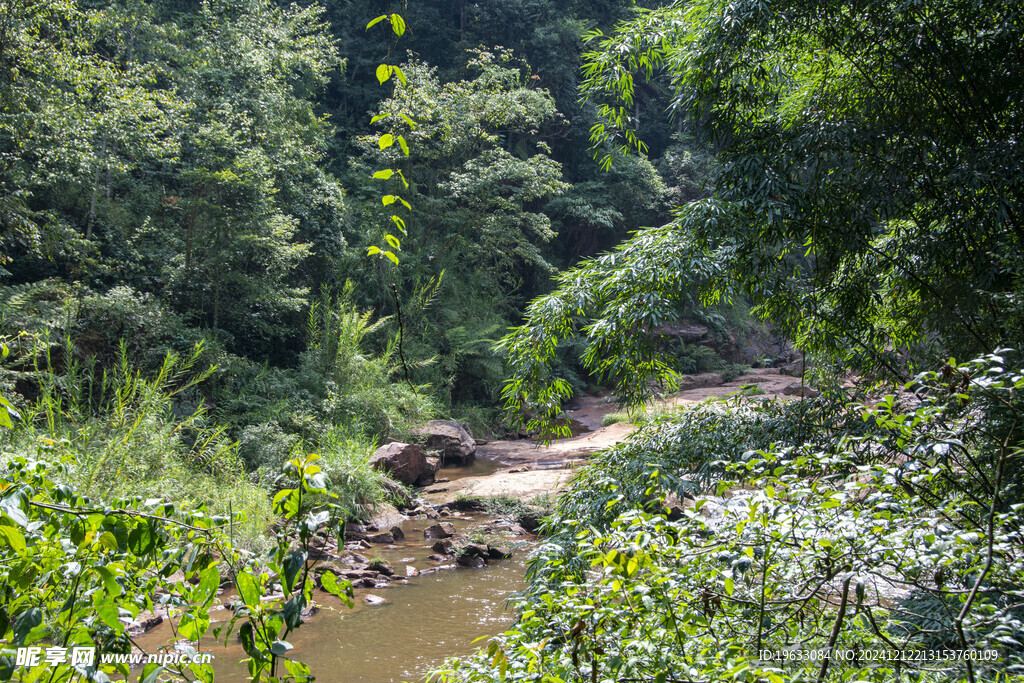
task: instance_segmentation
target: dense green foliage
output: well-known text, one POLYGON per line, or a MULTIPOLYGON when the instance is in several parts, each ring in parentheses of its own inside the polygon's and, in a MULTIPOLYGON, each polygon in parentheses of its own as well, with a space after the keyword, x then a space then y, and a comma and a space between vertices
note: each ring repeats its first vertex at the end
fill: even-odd
POLYGON ((810 353, 827 397, 816 401, 699 406, 645 425, 625 444, 607 451, 579 474, 547 525, 553 535, 536 561, 518 627, 493 642, 485 654, 450 667, 448 680, 797 680, 1016 680, 1021 674, 1021 504, 1020 362, 1018 352, 997 347, 1019 343, 1021 155, 1020 12, 1013 3, 763 3, 708 0, 641 12, 610 35, 592 33, 583 89, 605 117, 592 131, 603 164, 646 145, 634 106, 643 81, 671 81, 674 113, 715 148, 713 195, 680 206, 671 224, 642 230, 615 250, 560 274, 557 290, 530 303, 525 322, 503 340, 513 374, 505 389, 506 401, 534 428, 559 420, 572 388, 560 372, 557 348, 568 339, 581 339, 583 365, 616 381, 620 398, 637 405, 660 383, 671 384, 682 368, 659 347, 656 331, 688 305, 710 309, 741 297, 810 353), (904 391, 871 401, 842 384, 852 371, 904 391), (953 355, 982 357, 962 366, 946 359, 953 355), (944 649, 982 657, 943 658, 944 649), (942 367, 902 385, 924 367, 942 367))
MULTIPOLYGON (((468 419, 476 429, 498 429, 500 399, 532 430, 556 433, 568 398, 593 382, 611 382, 629 408, 674 385, 679 374, 756 362, 682 343, 672 330, 697 323, 738 348, 752 312, 803 349, 823 398, 779 405, 747 397, 645 420, 631 440, 596 457, 557 504, 515 628, 478 657, 452 666, 451 680, 613 681, 1003 679, 1021 675, 1021 377, 1016 346, 1021 338, 1022 18, 1019 3, 940 0, 905 2, 538 0, 288 3, 271 0, 8 0, 0 18, 0 428, 1 638, 7 643, 94 644, 106 652, 126 651, 125 622, 160 598, 182 612, 182 636, 194 641, 209 628, 208 608, 223 574, 243 598, 222 638, 237 626, 254 679, 311 680, 285 641, 311 599, 316 538, 385 498, 387 483, 366 462, 373 446, 439 414, 468 419), (854 660, 764 661, 758 650, 995 650, 995 659, 927 663, 854 660), (850 379, 890 382, 891 398, 842 385, 850 379), (275 577, 284 597, 260 601, 275 577)), ((209 679, 204 668, 143 675, 209 679)), ((344 597, 347 588, 324 574, 323 587, 344 597)), ((106 674, 59 669, 65 679, 106 674)))
POLYGON ((994 356, 920 377, 916 396, 888 397, 874 406, 837 404, 825 399, 780 405, 727 403, 696 406, 644 426, 629 442, 604 452, 580 472, 546 524, 550 534, 533 563, 531 588, 519 602, 520 622, 476 658, 453 664, 445 680, 710 680, 1017 680, 1024 669, 1024 652, 1018 638, 1022 628, 1021 458, 1020 397, 1024 377, 1008 357, 994 356), (973 652, 975 660, 941 655, 943 650, 973 652))
POLYGON ((642 231, 621 247, 622 257, 595 261, 562 275, 563 288, 531 306, 527 326, 508 339, 517 381, 508 390, 512 403, 549 406, 551 376, 543 356, 532 352, 585 326, 595 368, 618 372, 626 399, 639 378, 671 378, 673 369, 651 358, 648 336, 635 333, 674 316, 680 300, 722 301, 745 294, 765 316, 822 361, 906 381, 920 365, 985 352, 1020 338, 1019 282, 1022 170, 1019 144, 1021 109, 1019 7, 1014 3, 832 3, 691 2, 642 13, 610 35, 592 34, 583 92, 601 105, 605 120, 594 128, 595 141, 613 158, 614 146, 643 147, 631 109, 644 78, 671 78, 675 114, 715 147, 714 197, 680 206, 675 220, 665 227, 642 231))
MULTIPOLYGON (((38 656, 36 663, 16 666, 12 651, 0 658, 0 677, 4 680, 109 681, 111 675, 130 676, 128 663, 116 659, 137 649, 127 624, 145 610, 151 614, 158 605, 175 618, 175 634, 189 641, 182 654, 193 656, 203 649, 199 641, 207 633, 226 642, 237 629, 252 679, 313 681, 309 667, 289 654, 288 634, 301 625, 315 585, 312 573, 322 555, 313 549, 318 534, 343 533, 337 524, 346 516, 326 492, 327 479, 313 457, 291 461, 285 469, 288 483, 273 499, 282 520, 270 553, 260 556, 233 546, 234 518, 209 515, 201 505, 185 512, 158 498, 106 498, 103 503, 78 494, 58 480, 61 468, 21 457, 6 463, 0 477, 3 513, 0 525, 5 560, 0 569, 0 637, 6 645, 22 648, 50 644, 73 656, 56 663, 38 656), (229 622, 211 629, 210 610, 221 585, 232 585, 240 600, 229 622), (282 595, 264 597, 273 577, 280 581, 282 595), (81 648, 86 656, 80 660, 72 655, 81 648)), ((214 681, 212 665, 198 662, 164 663, 149 662, 137 676, 147 683, 159 680, 214 681)), ((351 606, 351 585, 327 571, 318 584, 351 606)))

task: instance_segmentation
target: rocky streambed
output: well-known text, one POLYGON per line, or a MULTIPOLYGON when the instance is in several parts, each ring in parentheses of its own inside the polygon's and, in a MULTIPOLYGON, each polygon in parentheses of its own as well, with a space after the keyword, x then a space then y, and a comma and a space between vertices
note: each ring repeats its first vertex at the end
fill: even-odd
MULTIPOLYGON (((604 397, 586 397, 572 412, 580 434, 540 447, 530 439, 478 443, 457 422, 441 421, 424 425, 418 444, 389 443, 373 455, 377 467, 416 489, 417 497, 402 501, 402 510, 383 505, 366 525, 349 524, 341 546, 324 540, 319 575, 328 570, 354 583, 356 603, 352 610, 324 591, 315 592, 316 606, 290 638, 294 656, 310 665, 321 681, 380 683, 418 680, 449 658, 469 654, 479 647, 477 639, 496 634, 511 625, 514 617, 507 605, 508 597, 525 587, 525 570, 536 520, 527 515, 517 521, 488 514, 478 501, 496 497, 527 503, 540 495, 552 500, 568 483, 575 467, 592 453, 623 440, 635 427, 627 422, 602 426, 603 417, 617 408, 604 397)), ((712 376, 662 402, 661 408, 728 394, 744 384, 759 384, 767 397, 793 395, 792 378, 762 371, 727 382, 712 376)), ((217 681, 241 682, 248 679, 240 646, 231 639, 227 645, 205 640, 201 647, 213 654, 217 681)), ((135 640, 150 653, 166 646, 171 638, 165 619, 149 617, 152 629, 135 640)), ((211 616, 215 623, 230 620, 228 608, 237 597, 225 590, 211 616)))

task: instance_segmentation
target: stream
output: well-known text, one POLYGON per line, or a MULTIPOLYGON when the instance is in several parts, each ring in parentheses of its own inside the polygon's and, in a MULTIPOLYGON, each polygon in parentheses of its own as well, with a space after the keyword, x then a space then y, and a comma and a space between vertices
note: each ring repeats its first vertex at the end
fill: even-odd
MULTIPOLYGON (((327 593, 317 589, 314 600, 320 609, 289 637, 294 658, 307 664, 318 679, 330 683, 393 683, 422 680, 431 671, 442 666, 448 658, 466 656, 485 646, 487 639, 513 626, 514 615, 507 599, 526 587, 525 572, 530 551, 536 540, 531 536, 511 536, 511 525, 488 514, 454 512, 439 519, 413 518, 398 523, 405 537, 391 545, 377 545, 358 551, 367 558, 387 560, 395 574, 391 581, 372 588, 356 588, 353 609, 327 593), (477 569, 456 567, 451 557, 440 560, 422 530, 439 521, 452 523, 458 532, 471 537, 482 535, 512 549, 511 559, 490 560, 488 566, 477 569), (383 598, 384 604, 370 604, 366 597, 383 598)), ((499 451, 490 457, 478 457, 467 466, 442 468, 437 474, 438 485, 460 487, 466 482, 495 481, 508 476, 507 453, 499 451)), ((237 683, 249 680, 247 668, 241 662, 246 656, 233 633, 226 646, 208 636, 203 639, 201 650, 211 653, 217 682, 237 683)), ((492 449, 513 444, 535 463, 522 477, 565 466, 565 453, 543 458, 532 441, 492 442, 492 449)), ((165 648, 173 638, 166 624, 136 638, 138 645, 150 652, 165 648)), ((220 606, 211 611, 212 627, 230 620, 231 612, 220 606)), ((593 426, 572 420, 570 426, 576 436, 590 432, 593 426)), ((220 604, 229 604, 237 597, 228 591, 219 596, 220 604)), ((479 484, 469 483, 466 493, 473 493, 479 484)))
MULTIPOLYGON (((437 521, 452 522, 459 532, 470 535, 490 533, 500 521, 489 515, 456 513, 440 520, 412 519, 399 523, 406 537, 392 546, 378 545, 360 552, 371 559, 380 558, 390 563, 396 575, 389 585, 355 589, 355 606, 350 609, 328 593, 317 590, 314 599, 321 609, 289 636, 295 658, 309 665, 319 680, 329 683, 397 683, 401 681, 419 681, 449 657, 468 655, 487 643, 473 641, 504 632, 515 620, 506 598, 525 587, 526 562, 532 542, 531 537, 509 538, 501 542, 514 550, 511 559, 493 560, 483 569, 456 568, 451 557, 442 562, 430 559, 432 541, 424 538, 423 529, 437 521), (365 600, 368 594, 386 599, 386 604, 370 605, 365 600), (408 566, 423 574, 406 577, 408 566)), ((204 637, 201 649, 212 653, 217 682, 240 683, 249 679, 245 665, 238 663, 246 657, 233 634, 227 646, 204 637)), ((440 470, 439 476, 455 480, 471 476, 486 476, 502 466, 498 463, 478 458, 471 466, 440 470)), ((162 626, 135 639, 141 647, 151 652, 167 645, 170 632, 162 626)), ((218 608, 211 612, 213 626, 231 619, 229 610, 218 608)), ((219 597, 221 604, 230 603, 234 596, 227 591, 219 597)))

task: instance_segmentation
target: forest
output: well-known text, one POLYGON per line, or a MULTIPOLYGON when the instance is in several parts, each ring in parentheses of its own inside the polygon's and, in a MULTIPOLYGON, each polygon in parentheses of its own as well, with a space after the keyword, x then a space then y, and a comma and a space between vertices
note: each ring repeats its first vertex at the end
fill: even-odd
MULTIPOLYGON (((416 675, 438 682, 1024 681, 1024 133, 1024 5, 1006 0, 148 0, 0 0, 0 681, 214 681, 350 680, 306 658, 319 605, 364 606, 358 578, 334 565, 386 508, 425 521, 475 511, 530 528, 524 583, 509 596, 507 623, 416 675), (406 480, 378 462, 381 449, 415 443, 444 466, 424 430, 444 422, 479 446, 528 444, 535 454, 575 443, 578 407, 599 400, 616 438, 570 462, 556 489, 432 502, 427 487, 446 470, 406 480), (230 646, 242 665, 154 661, 137 668, 105 656, 147 651, 135 626, 158 613, 171 649, 191 655, 230 646), (53 650, 90 649, 89 660, 25 658, 53 650), (724 388, 690 402, 685 392, 708 381, 724 388), (766 395, 764 377, 794 383, 766 395)), ((464 567, 473 553, 508 556, 490 536, 449 552, 464 567)), ((389 566, 380 555, 359 568, 389 566)))

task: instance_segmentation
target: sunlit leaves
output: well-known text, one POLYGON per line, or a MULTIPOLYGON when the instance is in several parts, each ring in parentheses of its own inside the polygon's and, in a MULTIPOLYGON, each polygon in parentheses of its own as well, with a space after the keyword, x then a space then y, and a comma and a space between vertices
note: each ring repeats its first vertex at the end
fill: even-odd
POLYGON ((366 26, 367 30, 385 21, 389 22, 391 30, 395 36, 400 37, 406 32, 406 24, 402 16, 396 13, 388 14, 380 15, 372 19, 366 26))

